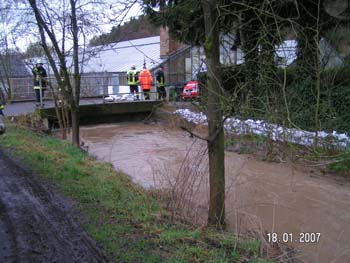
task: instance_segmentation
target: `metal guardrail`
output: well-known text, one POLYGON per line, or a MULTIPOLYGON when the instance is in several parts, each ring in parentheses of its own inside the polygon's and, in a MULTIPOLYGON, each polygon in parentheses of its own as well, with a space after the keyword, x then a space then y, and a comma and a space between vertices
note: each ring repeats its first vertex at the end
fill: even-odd
MULTIPOLYGON (((107 76, 83 76, 81 80, 81 94, 80 94, 82 98, 97 97, 101 97, 106 94, 108 94, 109 80, 107 76)), ((23 78, 10 78, 11 86, 11 96, 10 100, 28 100, 35 99, 35 93, 33 87, 33 77, 27 77, 23 78)), ((56 80, 51 75, 49 78, 50 84, 53 89, 57 90, 58 86, 56 80)), ((50 87, 47 87, 43 98, 52 98, 50 87)))
MULTIPOLYGON (((104 98, 112 93, 108 91, 111 87, 111 75, 101 75, 97 76, 82 76, 81 83, 81 91, 80 98, 94 98, 99 97, 104 98)), ((24 77, 22 78, 11 78, 11 96, 10 100, 14 101, 18 101, 35 100, 35 93, 33 87, 33 77, 24 77)), ((184 83, 177 83, 175 84, 169 84, 166 86, 167 94, 167 101, 177 101, 181 100, 181 94, 183 89, 184 83)), ((52 95, 50 87, 47 87, 44 95, 44 99, 51 99, 52 95)), ((57 88, 57 83, 55 79, 51 76, 49 76, 50 85, 56 90, 57 88)), ((121 75, 119 78, 124 81, 119 82, 119 86, 127 86, 124 80, 124 76, 121 75)), ((153 98, 156 99, 156 90, 154 85, 152 89, 155 92, 151 92, 153 98)))

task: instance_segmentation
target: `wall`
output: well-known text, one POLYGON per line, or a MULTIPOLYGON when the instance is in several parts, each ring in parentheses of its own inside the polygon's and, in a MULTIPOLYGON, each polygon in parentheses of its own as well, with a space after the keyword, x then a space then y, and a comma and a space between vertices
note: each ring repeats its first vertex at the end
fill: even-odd
POLYGON ((183 47, 184 47, 184 45, 170 38, 167 28, 160 28, 160 58, 166 58, 172 54, 176 51, 183 47))

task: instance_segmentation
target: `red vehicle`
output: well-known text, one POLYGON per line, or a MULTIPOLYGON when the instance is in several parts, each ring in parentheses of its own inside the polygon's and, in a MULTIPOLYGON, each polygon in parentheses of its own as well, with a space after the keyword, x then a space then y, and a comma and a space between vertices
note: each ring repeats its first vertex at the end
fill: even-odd
POLYGON ((182 99, 186 100, 187 99, 195 99, 199 97, 199 88, 198 81, 190 81, 184 86, 182 94, 182 99))

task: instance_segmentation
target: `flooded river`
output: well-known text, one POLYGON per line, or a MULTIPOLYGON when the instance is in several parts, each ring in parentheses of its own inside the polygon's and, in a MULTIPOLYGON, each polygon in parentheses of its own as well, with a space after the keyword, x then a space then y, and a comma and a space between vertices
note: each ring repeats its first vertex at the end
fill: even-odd
MULTIPOLYGON (((226 216, 228 228, 236 232, 240 232, 248 228, 266 234, 271 242, 278 240, 301 251, 294 256, 301 262, 340 263, 350 263, 350 182, 345 180, 335 180, 328 176, 319 175, 309 169, 302 169, 288 163, 271 163, 259 161, 248 155, 241 155, 226 151, 226 216)), ((130 175, 133 180, 146 188, 155 187, 169 187, 176 188, 202 208, 206 208, 208 202, 207 185, 208 169, 204 142, 191 137, 182 130, 159 123, 148 124, 136 123, 122 123, 120 124, 100 125, 81 128, 81 135, 88 148, 89 153, 102 160, 112 163, 115 169, 121 170, 130 175), (185 184, 191 186, 194 190, 190 190, 185 184)))

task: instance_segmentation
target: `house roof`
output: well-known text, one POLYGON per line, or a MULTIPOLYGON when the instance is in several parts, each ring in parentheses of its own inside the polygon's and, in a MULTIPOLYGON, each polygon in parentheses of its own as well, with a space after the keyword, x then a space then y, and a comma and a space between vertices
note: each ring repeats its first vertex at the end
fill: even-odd
POLYGON ((125 72, 129 70, 131 65, 134 64, 137 70, 141 70, 145 61, 147 66, 150 69, 157 67, 163 61, 160 57, 160 37, 158 36, 131 40, 121 42, 102 47, 98 47, 91 51, 92 55, 84 64, 83 69, 84 73, 101 72, 125 72))
POLYGON ((10 55, 8 56, 4 56, 2 57, 3 63, 0 63, 0 76, 3 77, 7 76, 12 77, 26 77, 31 75, 29 71, 28 71, 24 62, 19 55, 10 55))

